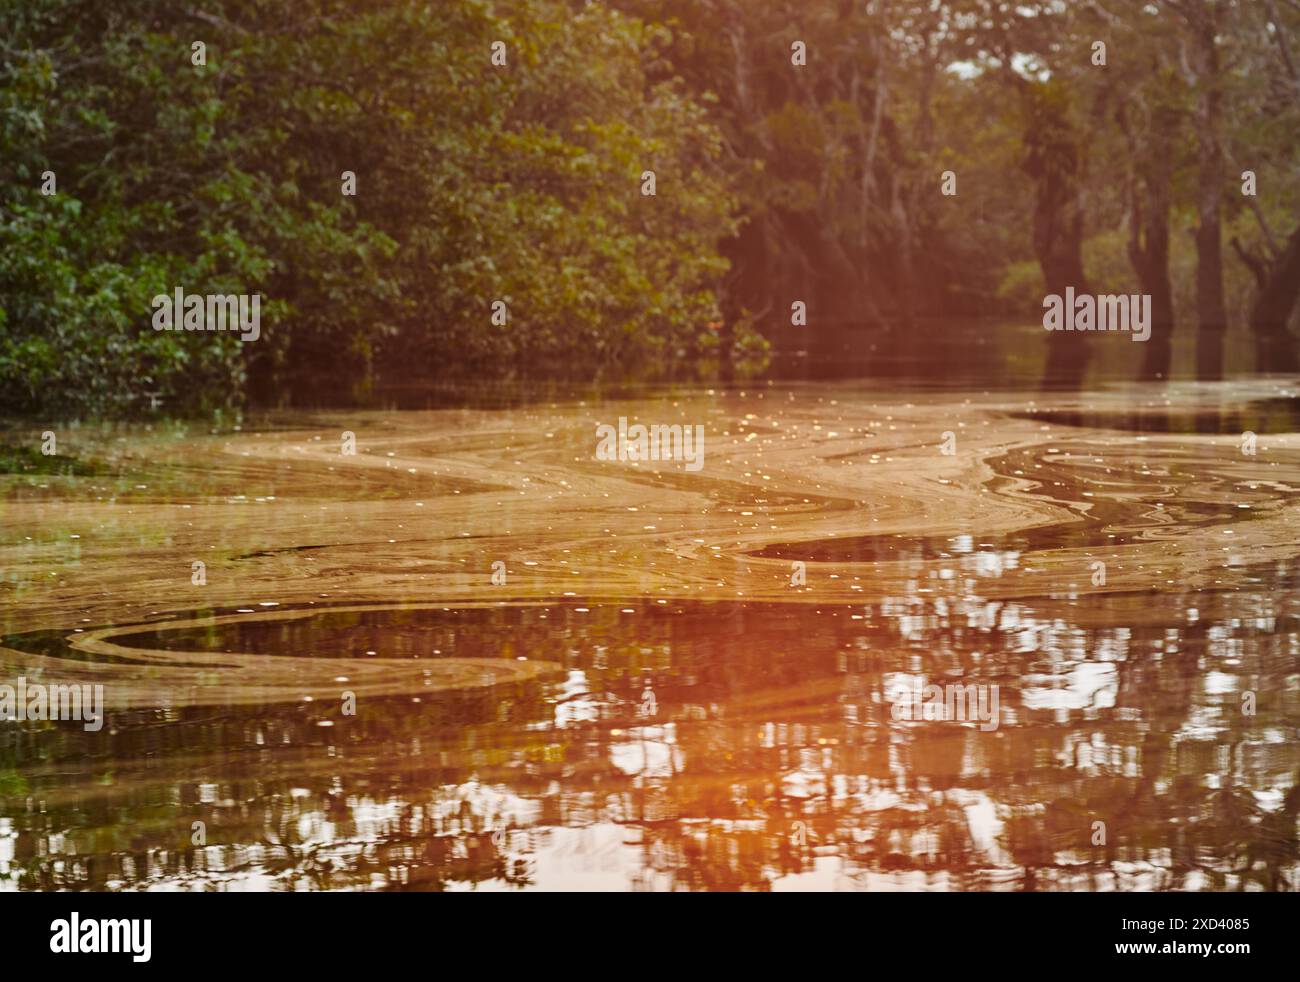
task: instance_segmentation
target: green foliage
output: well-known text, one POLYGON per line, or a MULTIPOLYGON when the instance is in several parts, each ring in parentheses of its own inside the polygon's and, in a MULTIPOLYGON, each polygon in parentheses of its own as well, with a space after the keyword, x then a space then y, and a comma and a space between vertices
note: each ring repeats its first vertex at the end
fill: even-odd
POLYGON ((198 7, 145 0, 0 0, 0 410, 65 414, 138 412, 158 399, 169 412, 223 411, 249 402, 366 399, 376 386, 440 381, 693 376, 765 350, 759 332, 787 341, 790 301, 804 299, 818 324, 911 324, 916 316, 960 317, 1039 310, 1044 262, 1103 289, 1134 289, 1127 233, 1167 211, 1176 322, 1196 319, 1194 229, 1203 210, 1223 213, 1228 309, 1241 320, 1259 289, 1246 263, 1271 270, 1295 222, 1294 126, 1300 118, 1289 39, 1300 31, 1300 7, 1149 3, 1122 10, 1044 0, 899 0, 870 4, 799 0, 512 0, 321 0, 307 8, 280 0, 212 0, 198 7), (229 334, 154 332, 149 300, 180 286, 188 293, 261 293, 263 336, 248 344, 229 334), (1212 210, 1198 185, 1207 147, 1221 145, 1228 179, 1212 210), (1205 35, 1222 54, 1217 70, 1188 57, 1205 35), (1247 166, 1259 175, 1259 198, 1239 195, 1236 176, 1247 166), (1219 122, 1202 120, 1206 91, 1223 99, 1219 122), (944 171, 957 174, 957 196, 938 193, 944 171), (1109 64, 1092 64, 1094 41, 1108 42, 1109 64), (657 195, 641 195, 642 172, 655 172, 657 195), (807 65, 791 64, 792 41, 806 44, 807 65), (342 173, 356 173, 357 196, 341 193, 342 173), (193 42, 206 43, 207 65, 191 64, 193 42), (57 195, 40 194, 44 172, 57 175, 57 195), (493 302, 507 304, 508 324, 492 324, 493 302), (506 65, 492 64, 495 42, 504 43, 506 65))
POLYGON ((716 244, 735 229, 720 136, 682 84, 648 78, 645 68, 660 43, 653 28, 600 7, 532 0, 494 9, 472 0, 385 4, 325 2, 306 12, 292 6, 223 0, 193 11, 135 0, 110 7, 58 0, 5 0, 0 81, 0 160, 0 406, 17 411, 131 413, 158 397, 169 410, 200 411, 323 391, 330 399, 363 394, 374 381, 421 381, 452 373, 505 374, 542 365, 588 375, 608 367, 651 364, 664 368, 706 344, 725 265, 716 244), (188 293, 261 293, 262 339, 244 344, 235 335, 153 331, 150 299, 181 286, 188 293), (493 300, 509 304, 509 325, 490 324, 493 300), (659 175, 655 198, 639 193, 644 169, 659 175), (507 67, 490 63, 492 41, 506 42, 507 67), (356 197, 340 193, 344 170, 357 174, 356 197), (44 171, 57 174, 57 195, 39 193, 44 171), (191 65, 191 43, 205 42, 207 65, 191 65))

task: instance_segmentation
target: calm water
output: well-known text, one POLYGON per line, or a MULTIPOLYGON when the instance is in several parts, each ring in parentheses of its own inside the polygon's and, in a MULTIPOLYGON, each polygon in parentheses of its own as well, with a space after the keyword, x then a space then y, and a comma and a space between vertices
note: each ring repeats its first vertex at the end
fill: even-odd
POLYGON ((1284 383, 1259 381, 1048 397, 951 392, 926 398, 852 387, 677 391, 620 403, 555 402, 502 410, 318 415, 264 419, 233 430, 83 428, 62 442, 90 471, 4 476, 1 681, 103 683, 110 708, 100 733, 74 722, 0 722, 0 889, 1278 890, 1300 888, 1296 829, 1300 805, 1300 550, 1294 534, 1300 462, 1294 394, 1284 383), (706 425, 705 467, 592 461, 593 425, 619 417, 706 425), (897 692, 929 684, 997 691, 997 722, 897 717, 897 692), (343 430, 357 434, 357 456, 339 454, 343 430), (1243 427, 1259 434, 1256 454, 1241 452, 1243 427), (943 432, 956 433, 956 454, 940 453, 943 432))

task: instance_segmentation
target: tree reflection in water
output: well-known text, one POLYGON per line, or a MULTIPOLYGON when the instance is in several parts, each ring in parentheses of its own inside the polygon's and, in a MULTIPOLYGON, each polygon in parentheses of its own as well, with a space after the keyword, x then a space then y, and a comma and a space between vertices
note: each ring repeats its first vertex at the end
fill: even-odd
MULTIPOLYGON (((1259 589, 991 601, 968 589, 970 578, 935 580, 933 590, 860 606, 753 603, 602 604, 575 600, 540 606, 330 613, 290 622, 246 621, 217 631, 143 631, 138 640, 179 650, 313 652, 318 658, 378 649, 427 657, 511 657, 517 649, 562 664, 566 679, 480 692, 372 701, 349 718, 320 703, 114 713, 109 736, 89 735, 73 724, 10 724, 0 731, 0 859, 10 885, 23 889, 187 888, 446 889, 473 887, 744 889, 1295 889, 1297 882, 1298 777, 1295 576, 1289 564, 1251 570, 1259 589), (974 723, 891 719, 888 682, 897 672, 1001 687, 1001 726, 985 733, 974 723), (194 822, 206 823, 207 846, 192 845, 194 822), (1240 710, 1247 691, 1257 694, 1256 716, 1240 710), (1105 823, 1105 844, 1093 845, 1097 822, 1105 823)), ((990 567, 975 549, 964 560, 971 570, 990 567)))

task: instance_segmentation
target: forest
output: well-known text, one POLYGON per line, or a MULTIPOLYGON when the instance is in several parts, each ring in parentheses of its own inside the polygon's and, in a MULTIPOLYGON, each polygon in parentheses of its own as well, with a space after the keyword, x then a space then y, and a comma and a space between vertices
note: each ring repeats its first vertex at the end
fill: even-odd
MULTIPOLYGON (((359 0, 113 0, 0 0, 0 412, 118 417, 287 405, 307 398, 362 405, 387 386, 464 379, 729 377, 802 319, 863 332, 933 330, 936 344, 959 322, 1037 321, 1045 295, 1093 291, 1151 296, 1152 337, 1134 348, 1134 378, 1169 378, 1174 340, 1194 346, 1196 378, 1221 378, 1232 331, 1247 339, 1256 372, 1300 368, 1290 328, 1300 290, 1300 66, 1298 0, 782 0, 510 0, 359 0), (174 293, 261 296, 261 336, 154 330, 151 299, 174 293)), ((1081 379, 1090 351, 1078 338, 1056 337, 1043 351, 1053 377, 1081 379)))

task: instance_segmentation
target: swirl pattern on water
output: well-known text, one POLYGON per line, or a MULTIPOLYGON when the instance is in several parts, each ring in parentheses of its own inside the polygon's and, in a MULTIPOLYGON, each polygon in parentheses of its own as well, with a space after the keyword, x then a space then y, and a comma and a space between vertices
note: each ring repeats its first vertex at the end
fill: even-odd
MULTIPOLYGON (((1133 392, 1024 403, 997 397, 876 398, 793 389, 490 412, 409 413, 286 421, 259 434, 87 436, 118 476, 5 484, 6 643, 0 650, 5 675, 104 682, 112 714, 101 736, 65 724, 0 723, 0 882, 19 888, 487 888, 1206 889, 1298 887, 1300 660, 1294 534, 1300 441, 1247 407, 1280 392, 1258 383, 1236 385, 1222 412, 1259 430, 1258 454, 1242 455, 1237 434, 1152 427, 1137 433, 1089 425, 1088 414, 1133 404, 1133 392), (706 424, 705 469, 593 461, 594 424, 619 416, 706 424), (889 692, 910 681, 999 686, 1000 726, 893 718, 889 692), (359 455, 338 456, 340 430, 358 432, 359 455), (190 562, 207 562, 207 586, 190 587, 190 562), (807 585, 791 586, 791 562, 806 562, 807 585), (938 453, 943 431, 957 434, 957 455, 938 453), (343 689, 357 696, 355 716, 340 710, 343 689), (507 563, 507 583, 491 582, 496 560, 507 563)), ((1148 410, 1207 418, 1226 390, 1161 389, 1148 410)))

